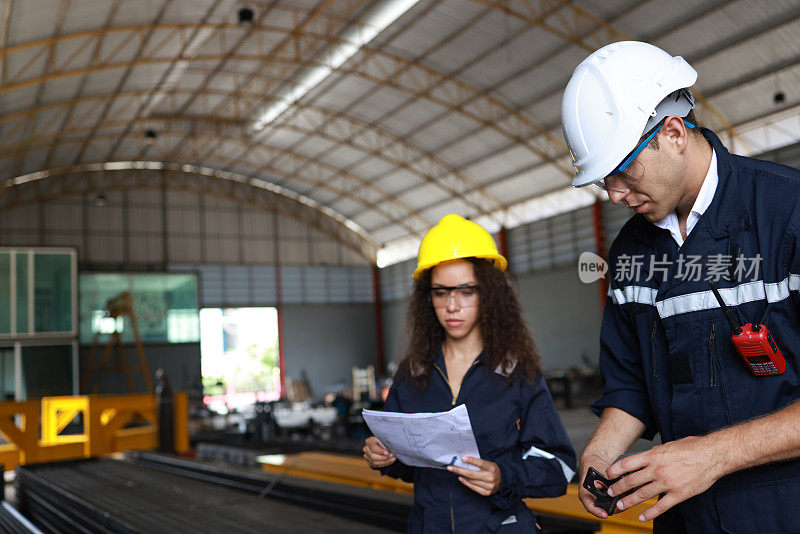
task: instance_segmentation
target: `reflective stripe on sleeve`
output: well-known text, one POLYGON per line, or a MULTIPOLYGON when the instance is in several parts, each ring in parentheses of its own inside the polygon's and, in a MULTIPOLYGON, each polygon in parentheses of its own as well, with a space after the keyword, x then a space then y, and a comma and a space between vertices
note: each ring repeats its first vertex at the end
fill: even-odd
POLYGON ((556 456, 548 452, 532 446, 530 449, 523 454, 522 459, 524 460, 531 456, 536 457, 541 457, 547 459, 553 459, 557 460, 562 470, 564 476, 567 482, 571 481, 575 473, 566 463, 556 456))

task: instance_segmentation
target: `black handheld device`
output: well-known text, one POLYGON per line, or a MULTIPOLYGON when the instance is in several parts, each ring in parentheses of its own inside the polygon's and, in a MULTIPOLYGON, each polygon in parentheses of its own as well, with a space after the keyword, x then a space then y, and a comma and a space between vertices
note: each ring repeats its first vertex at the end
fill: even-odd
MULTIPOLYGON (((605 511, 610 516, 614 514, 617 510, 617 502, 621 499, 635 491, 638 487, 622 494, 613 497, 607 494, 607 488, 619 481, 630 473, 626 473, 614 479, 610 480, 606 478, 594 468, 590 467, 587 472, 582 485, 588 491, 595 496, 595 506, 605 511), (600 482, 604 487, 604 489, 599 489, 595 486, 595 482, 600 482)), ((625 457, 631 454, 626 454, 619 457, 615 462, 625 457)))

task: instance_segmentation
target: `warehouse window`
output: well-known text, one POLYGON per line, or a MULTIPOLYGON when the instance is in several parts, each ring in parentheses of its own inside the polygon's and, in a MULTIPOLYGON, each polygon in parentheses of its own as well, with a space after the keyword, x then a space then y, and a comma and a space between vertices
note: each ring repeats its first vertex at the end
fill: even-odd
POLYGON ((275 400, 279 397, 280 383, 278 356, 278 321, 276 308, 268 307, 253 308, 205 308, 200 311, 201 331, 201 362, 204 396, 204 403, 217 412, 225 413, 230 409, 243 409, 259 401, 275 400))
POLYGON ((10 253, 0 253, 0 334, 9 334, 11 331, 11 309, 13 305, 12 300, 12 294, 11 285, 13 281, 11 276, 10 257, 10 253))
MULTIPOLYGON (((36 332, 68 332, 72 330, 72 316, 71 311, 72 305, 71 258, 68 254, 42 253, 36 252, 34 256, 34 326, 36 332)), ((19 274, 16 280, 25 280, 19 274)))
POLYGON ((74 250, 61 248, 2 248, 0 252, 0 337, 7 338, 71 337, 75 334, 76 287, 76 254, 74 250))
POLYGON ((134 315, 137 323, 140 339, 146 342, 198 342, 200 338, 197 299, 197 280, 194 274, 150 274, 85 273, 80 275, 80 339, 82 343, 92 343, 97 335, 99 341, 104 341, 115 331, 120 333, 123 342, 133 342, 135 338, 131 316, 124 312, 115 317, 113 311, 115 301, 126 293, 130 293, 134 315))

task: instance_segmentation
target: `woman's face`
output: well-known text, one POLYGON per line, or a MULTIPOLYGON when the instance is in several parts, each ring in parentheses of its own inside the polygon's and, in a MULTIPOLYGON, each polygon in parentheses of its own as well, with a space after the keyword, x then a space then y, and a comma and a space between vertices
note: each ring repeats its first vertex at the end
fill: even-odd
POLYGON ((431 301, 438 319, 449 339, 460 340, 472 335, 480 335, 478 322, 479 316, 479 292, 477 286, 478 282, 471 263, 464 260, 452 260, 438 265, 433 268, 431 278, 431 301))

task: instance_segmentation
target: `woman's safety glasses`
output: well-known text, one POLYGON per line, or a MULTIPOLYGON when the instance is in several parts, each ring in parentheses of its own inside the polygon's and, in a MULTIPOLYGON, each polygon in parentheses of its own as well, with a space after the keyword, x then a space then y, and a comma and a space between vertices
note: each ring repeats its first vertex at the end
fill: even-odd
POLYGON ((438 286, 430 289, 431 302, 435 308, 447 308, 451 298, 458 308, 477 306, 479 298, 478 285, 461 285, 459 286, 438 286))

